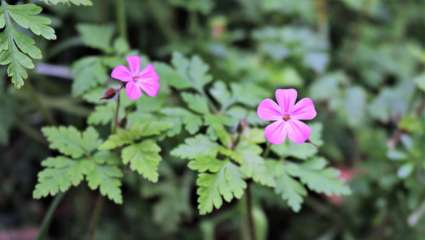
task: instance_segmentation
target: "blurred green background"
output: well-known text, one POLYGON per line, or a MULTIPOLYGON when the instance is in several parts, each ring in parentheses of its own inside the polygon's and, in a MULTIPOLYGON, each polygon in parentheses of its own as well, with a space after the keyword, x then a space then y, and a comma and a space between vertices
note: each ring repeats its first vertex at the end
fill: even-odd
MULTIPOLYGON (((425 239, 425 136, 423 132, 425 125, 424 109, 425 105, 425 0, 135 0, 125 0, 129 45, 154 60, 169 61, 173 51, 200 55, 209 65, 215 79, 259 86, 271 93, 277 87, 295 87, 305 96, 314 98, 319 115, 315 121, 323 123, 324 146, 319 151, 330 160, 332 165, 341 169, 345 180, 349 182, 353 192, 349 197, 341 198, 310 194, 299 213, 294 213, 271 191, 256 187, 253 192, 257 200, 256 219, 259 230, 265 232, 264 239, 344 239, 425 239)), ((85 126, 87 116, 93 107, 72 96, 72 66, 79 58, 99 53, 83 45, 77 30, 78 23, 115 24, 115 2, 108 0, 94 0, 91 7, 40 4, 44 9, 43 13, 52 19, 59 39, 52 41, 37 40, 37 45, 42 47, 44 56, 21 90, 14 90, 6 79, 4 66, 0 68, 0 208, 0 239, 33 239, 51 199, 32 200, 32 192, 40 166, 40 161, 51 154, 39 130, 42 126, 54 124, 85 126)), ((137 181, 133 174, 126 175, 124 192, 125 204, 121 206, 106 202, 96 239, 239 239, 240 221, 238 206, 232 204, 201 218, 197 213, 193 174, 186 168, 184 163, 176 161, 171 164, 162 164, 160 170, 165 179, 158 184, 137 181)), ((87 213, 92 210, 97 195, 82 186, 71 190, 56 212, 50 231, 50 239, 81 239, 88 227, 87 213)))

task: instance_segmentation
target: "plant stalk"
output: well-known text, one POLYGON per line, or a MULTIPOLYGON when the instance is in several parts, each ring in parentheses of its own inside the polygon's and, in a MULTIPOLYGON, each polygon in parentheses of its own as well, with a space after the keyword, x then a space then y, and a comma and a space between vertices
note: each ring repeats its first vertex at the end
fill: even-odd
MULTIPOLYGON (((101 195, 99 194, 98 198, 97 198, 93 212, 91 218, 89 226, 89 233, 90 239, 94 240, 96 237, 96 231, 97 227, 103 207, 103 199, 101 195)), ((120 99, 120 94, 122 87, 122 85, 118 90, 116 97, 116 107, 114 113, 114 119, 111 125, 112 125, 112 133, 115 133, 118 128, 120 127, 119 125, 119 121, 120 99)))
POLYGON ((121 37, 125 40, 127 41, 128 40, 127 31, 127 26, 125 8, 125 0, 117 0, 115 1, 116 5, 116 19, 118 28, 118 32, 121 37))
POLYGON ((41 240, 45 239, 45 236, 48 231, 50 224, 52 220, 53 215, 56 209, 60 203, 63 198, 65 194, 65 192, 64 192, 57 194, 50 205, 48 211, 44 217, 40 230, 36 238, 36 240, 41 240))
POLYGON ((256 232, 254 220, 253 215, 252 195, 251 192, 251 184, 249 181, 247 184, 246 195, 245 200, 246 198, 246 206, 247 224, 247 228, 249 232, 249 239, 252 240, 256 240, 256 232))

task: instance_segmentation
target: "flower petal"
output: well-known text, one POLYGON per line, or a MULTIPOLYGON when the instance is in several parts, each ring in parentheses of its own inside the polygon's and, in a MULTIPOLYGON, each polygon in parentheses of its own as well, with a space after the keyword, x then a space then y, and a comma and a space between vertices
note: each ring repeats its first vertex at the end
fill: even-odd
POLYGON ((291 88, 292 89, 277 89, 275 92, 275 96, 278 103, 282 110, 282 113, 290 113, 295 103, 297 96, 297 92, 296 90, 291 88))
POLYGON ((131 72, 133 75, 138 74, 140 71, 140 66, 141 60, 139 56, 135 55, 133 56, 128 56, 127 59, 128 64, 131 72))
POLYGON ((311 128, 307 125, 304 123, 300 121, 295 119, 290 119, 292 120, 287 121, 288 125, 288 136, 291 141, 297 144, 301 144, 303 143, 310 138, 311 132, 311 128))
POLYGON ((131 81, 129 81, 126 85, 126 93, 130 100, 136 100, 142 96, 142 93, 140 88, 139 87, 135 82, 131 81))
POLYGON ((265 129, 265 138, 272 144, 280 144, 284 142, 288 133, 288 125, 285 121, 281 120, 278 120, 273 123, 268 125, 265 129))
POLYGON ((154 68, 152 64, 149 64, 141 73, 137 78, 137 84, 145 91, 147 95, 152 96, 156 96, 159 90, 160 86, 159 81, 159 77, 154 68))
POLYGON ((300 120, 310 120, 316 117, 317 114, 315 109, 313 100, 309 98, 303 98, 295 104, 290 115, 294 118, 300 120))
POLYGON ((128 68, 122 65, 118 65, 120 66, 115 67, 112 72, 111 75, 112 78, 120 80, 124 82, 126 82, 132 80, 131 74, 128 68))
POLYGON ((260 119, 265 120, 278 120, 282 118, 282 115, 280 107, 272 100, 270 99, 264 99, 259 105, 257 109, 257 114, 260 119))

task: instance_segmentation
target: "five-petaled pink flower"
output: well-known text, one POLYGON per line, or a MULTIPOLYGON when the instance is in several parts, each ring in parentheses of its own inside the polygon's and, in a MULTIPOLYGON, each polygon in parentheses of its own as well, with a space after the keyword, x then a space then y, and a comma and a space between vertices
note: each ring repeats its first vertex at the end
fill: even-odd
POLYGON ((156 96, 159 90, 160 86, 159 81, 159 77, 154 68, 152 64, 147 65, 147 67, 140 71, 140 64, 141 60, 139 56, 128 56, 127 60, 129 67, 128 69, 126 66, 120 65, 115 67, 112 72, 111 75, 112 78, 117 79, 125 83, 125 89, 128 96, 131 100, 136 100, 142 96, 142 91, 146 93, 149 96, 156 96))
POLYGON ((277 89, 275 95, 277 103, 270 99, 264 99, 259 105, 257 109, 257 115, 263 120, 274 121, 265 128, 265 136, 268 141, 273 144, 280 144, 284 142, 287 136, 292 142, 299 144, 303 143, 309 139, 311 134, 311 128, 300 120, 310 120, 316 117, 316 112, 313 101, 309 98, 304 98, 295 104, 297 97, 297 91, 294 89, 277 89))

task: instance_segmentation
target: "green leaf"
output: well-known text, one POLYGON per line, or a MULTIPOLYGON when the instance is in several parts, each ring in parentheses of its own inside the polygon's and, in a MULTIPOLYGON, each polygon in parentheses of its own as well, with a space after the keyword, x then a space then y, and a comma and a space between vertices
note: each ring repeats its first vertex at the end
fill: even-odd
POLYGON ((209 66, 203 62, 202 59, 197 56, 193 56, 190 60, 186 58, 180 53, 173 53, 172 63, 178 73, 181 77, 183 79, 189 84, 185 85, 191 86, 195 89, 200 93, 203 92, 203 87, 212 80, 212 77, 208 74, 209 66))
POLYGON ((96 165, 92 171, 88 173, 87 177, 88 185, 92 190, 99 189, 102 196, 104 196, 118 204, 120 204, 123 202, 121 188, 120 190, 121 183, 120 179, 123 175, 121 171, 118 167, 114 166, 106 165, 96 165))
POLYGON ((216 136, 220 139, 221 143, 225 146, 230 146, 232 140, 230 135, 225 128, 225 126, 229 121, 229 119, 224 115, 217 115, 207 114, 204 116, 205 124, 209 126, 208 130, 208 134, 211 136, 209 137, 213 136, 212 139, 215 139, 215 135, 216 136))
POLYGON ((286 201, 293 211, 297 212, 301 209, 301 205, 303 201, 303 199, 307 194, 307 192, 303 185, 301 184, 296 180, 291 177, 284 171, 282 171, 280 175, 276 177, 276 179, 275 192, 280 195, 282 199, 286 201))
POLYGON ((261 156, 262 148, 255 144, 250 143, 245 141, 241 141, 235 149, 236 153, 240 155, 242 159, 241 170, 244 175, 251 178, 256 182, 266 186, 274 186, 275 182, 274 183, 274 178, 272 174, 270 174, 269 170, 266 165, 264 160, 261 156))
POLYGON ((36 34, 42 36, 47 39, 55 39, 56 37, 53 29, 49 27, 50 22, 49 18, 38 16, 42 9, 36 5, 32 4, 9 5, 4 1, 2 2, 0 16, 0 28, 5 28, 0 34, 0 65, 7 65, 7 74, 11 79, 14 87, 19 88, 23 86, 25 80, 28 76, 26 69, 30 69, 35 68, 31 58, 40 59, 42 54, 40 50, 35 45, 35 41, 20 31, 16 30, 13 21, 14 21, 19 25, 30 30, 36 34))
POLYGON ((222 161, 210 156, 201 156, 189 162, 188 167, 193 170, 195 170, 199 172, 205 172, 207 171, 215 173, 221 169, 225 163, 225 161, 222 161))
POLYGON ((50 144, 50 148, 55 149, 66 155, 68 155, 74 158, 78 158, 84 155, 90 154, 93 150, 97 149, 101 142, 99 138, 98 134, 94 128, 90 127, 82 133, 78 131, 75 127, 72 126, 68 127, 46 127, 42 128, 42 132, 46 137, 50 144))
POLYGON ((231 91, 237 102, 238 102, 251 107, 256 107, 261 100, 265 98, 269 95, 268 91, 254 84, 238 84, 234 83, 229 87, 231 87, 231 91))
POLYGON ((362 127, 365 120, 365 117, 367 109, 366 107, 367 101, 367 97, 366 93, 364 89, 360 87, 351 87, 347 89, 347 91, 345 99, 345 104, 344 109, 348 125, 354 127, 362 127))
POLYGON ((92 4, 91 0, 42 0, 48 4, 55 4, 53 5, 62 4, 73 4, 78 6, 79 5, 88 6, 92 6, 92 4))
POLYGON ((176 148, 172 150, 171 154, 178 157, 185 159, 195 159, 202 156, 208 156, 215 157, 220 147, 219 145, 212 141, 207 137, 203 135, 197 135, 194 137, 186 139, 184 144, 181 144, 176 148))
POLYGON ((113 47, 116 53, 120 54, 118 55, 123 55, 127 54, 130 50, 130 46, 129 46, 127 41, 123 38, 121 37, 117 37, 119 38, 116 38, 113 44, 113 47))
POLYGON ((46 168, 38 174, 38 182, 33 193, 33 197, 37 199, 48 196, 49 194, 52 196, 56 195, 59 192, 64 192, 68 190, 71 186, 75 186, 79 185, 84 178, 84 175, 88 173, 94 166, 94 164, 88 160, 81 160, 79 161, 70 159, 66 157, 61 156, 53 158, 49 158, 43 161, 42 166, 46 168))
POLYGON ((92 89, 101 84, 106 82, 108 80, 107 69, 103 64, 101 59, 97 57, 86 57, 79 60, 73 64, 72 68, 72 72, 74 79, 72 86, 72 93, 74 96, 78 96, 92 89))
POLYGON ((87 24, 79 24, 77 27, 79 33, 84 44, 90 47, 98 49, 108 53, 112 52, 112 38, 114 33, 114 29, 112 25, 87 24))
POLYGON ((161 80, 165 81, 167 83, 171 86, 176 88, 177 89, 186 89, 191 87, 191 84, 176 71, 173 68, 166 64, 162 63, 155 63, 155 68, 159 75, 161 80))
POLYGON ((240 199, 241 198, 246 187, 246 182, 242 179, 242 174, 237 166, 227 161, 223 166, 218 172, 212 174, 208 173, 201 173, 198 177, 196 182, 198 187, 197 191, 198 197, 198 208, 201 214, 206 214, 212 212, 213 208, 217 209, 221 207, 223 203, 223 199, 228 202, 229 202, 234 198, 240 199))
POLYGON ((116 156, 108 152, 99 152, 94 156, 95 164, 93 168, 87 173, 86 179, 89 186, 92 190, 99 189, 102 196, 104 196, 118 204, 120 204, 123 202, 121 188, 121 178, 123 177, 123 173, 117 165, 118 164, 118 160, 116 156))
POLYGON ((43 37, 46 39, 51 40, 56 39, 55 30, 49 26, 51 24, 51 20, 47 17, 39 16, 42 10, 42 8, 34 4, 27 4, 9 5, 5 4, 5 8, 7 9, 8 13, 14 21, 22 27, 31 30, 35 34, 43 37))
POLYGON ((425 74, 422 74, 414 78, 414 82, 415 82, 417 87, 421 90, 425 92, 425 74))
POLYGON ((131 145, 127 147, 122 150, 122 158, 124 164, 130 164, 130 168, 135 171, 136 171, 144 177, 149 180, 153 182, 158 182, 158 166, 161 159, 159 153, 161 150, 159 146, 155 142, 151 140, 146 140, 138 144, 131 145))
POLYGON ((233 96, 232 96, 224 83, 220 81, 216 81, 218 82, 215 82, 210 91, 211 95, 215 98, 214 99, 220 103, 222 109, 226 109, 235 102, 235 100, 233 96))
POLYGON ((183 99, 190 109, 198 113, 203 114, 208 114, 209 112, 208 103, 206 98, 201 96, 197 94, 185 93, 183 93, 182 96, 183 99))
MULTIPOLYGON (((315 155, 318 151, 317 147, 312 144, 308 143, 298 144, 293 143, 288 140, 284 143, 279 145, 272 145, 271 150, 281 157, 294 157, 300 159, 306 159, 315 155)), ((312 132, 310 140, 316 145, 320 146, 324 143, 321 139, 322 124, 311 124, 312 132)))
MULTIPOLYGON (((202 118, 182 108, 165 108, 161 110, 161 112, 168 117, 174 119, 172 120, 176 120, 177 117, 180 121, 179 125, 180 124, 184 124, 185 128, 190 134, 194 134, 198 132, 203 123, 202 118)), ((178 128, 179 127, 175 125, 174 124, 172 129, 178 128)))
POLYGON ((164 131, 170 128, 172 126, 168 122, 160 121, 145 121, 147 122, 142 122, 131 127, 127 129, 117 129, 117 133, 110 135, 106 141, 99 148, 105 150, 109 149, 113 149, 133 142, 143 137, 158 135, 164 131))
POLYGON ((286 164, 287 171, 290 175, 295 177, 299 177, 302 182, 307 185, 309 189, 319 193, 323 193, 327 195, 347 195, 351 193, 349 187, 344 184, 338 177, 340 173, 336 170, 332 168, 326 168, 326 159, 319 157, 307 161, 301 164, 289 163, 286 164))

